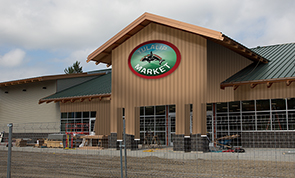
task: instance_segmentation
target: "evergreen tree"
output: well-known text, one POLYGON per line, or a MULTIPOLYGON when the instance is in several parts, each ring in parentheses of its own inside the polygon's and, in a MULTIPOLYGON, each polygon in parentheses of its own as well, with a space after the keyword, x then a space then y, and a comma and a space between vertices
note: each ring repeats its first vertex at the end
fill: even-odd
POLYGON ((83 73, 82 69, 82 65, 80 68, 80 62, 79 61, 75 61, 77 62, 73 63, 73 65, 69 67, 64 69, 64 72, 67 74, 79 73, 83 73))

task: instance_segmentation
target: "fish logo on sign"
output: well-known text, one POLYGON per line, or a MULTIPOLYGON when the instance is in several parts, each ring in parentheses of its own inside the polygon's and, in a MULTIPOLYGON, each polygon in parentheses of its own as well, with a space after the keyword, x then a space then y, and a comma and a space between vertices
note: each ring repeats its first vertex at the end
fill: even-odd
POLYGON ((164 77, 170 74, 176 70, 180 63, 181 57, 180 53, 177 47, 171 43, 164 41, 156 40, 152 40, 154 41, 149 41, 141 44, 134 48, 130 54, 128 60, 128 64, 131 71, 136 75, 143 78, 150 79, 156 79, 164 77))

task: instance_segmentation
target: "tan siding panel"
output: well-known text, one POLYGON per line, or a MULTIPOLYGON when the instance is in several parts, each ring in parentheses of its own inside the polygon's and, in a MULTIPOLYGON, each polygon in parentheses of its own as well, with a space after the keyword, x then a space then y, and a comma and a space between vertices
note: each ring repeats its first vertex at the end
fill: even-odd
POLYGON ((244 57, 220 45, 208 40, 208 54, 207 52, 208 58, 208 82, 207 103, 219 102, 232 101, 234 100, 234 91, 232 87, 229 87, 224 90, 220 90, 220 83, 234 74, 247 66, 252 62, 244 57))
POLYGON ((98 99, 94 99, 90 101, 86 100, 82 102, 78 101, 72 102, 74 103, 69 102, 65 103, 61 103, 60 106, 61 112, 75 112, 92 111, 96 111, 95 131, 95 134, 100 135, 109 135, 110 133, 110 101, 101 101, 98 99))
MULTIPOLYGON (((174 104, 180 108, 176 109, 176 130, 177 134, 184 134, 185 128, 184 121, 185 113, 184 115, 185 104, 206 103, 204 95, 206 96, 206 76, 207 68, 206 57, 207 47, 206 40, 202 37, 185 32, 160 25, 152 23, 133 36, 121 45, 112 51, 112 65, 113 69, 112 80, 111 124, 111 132, 116 132, 117 128, 116 120, 117 108, 126 108, 126 118, 127 134, 134 134, 135 130, 134 112, 134 108, 142 106, 165 105, 174 104), (171 75, 158 79, 144 79, 137 76, 131 72, 128 66, 128 58, 131 51, 138 45, 149 40, 162 40, 167 41, 175 45, 180 50, 181 56, 181 62, 178 68, 171 75)), ((200 115, 194 119, 201 119, 201 112, 195 112, 200 115)))
POLYGON ((35 128, 42 128, 42 124, 50 122, 59 123, 60 119, 59 103, 38 104, 39 99, 55 93, 56 85, 54 81, 50 82, 40 82, 25 84, 18 85, 6 87, 2 87, 0 90, 0 125, 7 125, 8 123, 12 123, 15 125, 14 132, 23 132, 20 127, 26 127, 21 123, 32 123, 33 125, 26 128, 25 132, 56 132, 60 129, 58 124, 56 124, 55 128, 42 130, 35 128), (47 89, 43 89, 44 86, 47 89), (24 88, 27 91, 23 91, 24 88), (9 93, 5 93, 6 90, 9 93))
POLYGON ((281 82, 283 83, 275 83, 269 88, 267 88, 266 84, 262 84, 258 85, 254 88, 251 88, 250 85, 243 85, 239 86, 237 90, 235 90, 234 97, 235 100, 249 100, 266 99, 285 98, 290 98, 295 97, 295 85, 293 82, 290 86, 286 86, 285 82, 281 82))

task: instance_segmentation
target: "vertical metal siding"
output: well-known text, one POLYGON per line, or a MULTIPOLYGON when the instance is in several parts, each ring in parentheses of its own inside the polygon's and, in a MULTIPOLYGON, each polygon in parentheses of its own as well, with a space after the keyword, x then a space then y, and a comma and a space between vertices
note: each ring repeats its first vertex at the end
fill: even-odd
POLYGON ((208 77, 207 88, 208 88, 207 97, 207 103, 221 102, 230 101, 234 101, 234 92, 233 88, 225 88, 225 90, 220 90, 220 83, 231 76, 247 66, 253 62, 244 57, 220 45, 208 40, 207 46, 208 50, 208 74, 207 72, 208 77))
MULTIPOLYGON (((185 115, 184 108, 185 104, 189 104, 206 103, 207 67, 206 57, 207 49, 206 39, 200 36, 192 34, 157 24, 152 23, 112 51, 112 91, 111 114, 111 132, 117 132, 117 126, 116 120, 117 112, 117 108, 126 108, 126 112, 125 114, 126 120, 127 134, 134 134, 135 128, 134 108, 142 106, 163 105, 176 104, 176 134, 184 134, 185 130, 184 119, 185 115), (149 40, 164 40, 172 43, 180 50, 181 56, 181 62, 178 68, 171 75, 158 79, 143 79, 133 74, 128 67, 128 57, 131 51, 138 45, 149 40)), ((201 118, 201 104, 199 104, 198 111, 196 111, 198 117, 194 117, 196 120, 201 118)))
POLYGON ((237 100, 251 100, 266 99, 285 98, 290 98, 295 97, 295 85, 293 82, 290 86, 286 86, 285 82, 280 82, 282 83, 275 83, 269 88, 267 88, 266 84, 260 84, 255 87, 256 88, 251 88, 250 85, 242 85, 238 87, 234 94, 234 99, 237 100))
POLYGON ((109 135, 110 131, 110 101, 101 101, 98 99, 93 99, 92 101, 88 101, 88 100, 82 102, 78 101, 72 102, 74 103, 69 102, 60 104, 60 108, 61 112, 75 112, 92 111, 96 111, 95 131, 95 134, 100 135, 109 135))

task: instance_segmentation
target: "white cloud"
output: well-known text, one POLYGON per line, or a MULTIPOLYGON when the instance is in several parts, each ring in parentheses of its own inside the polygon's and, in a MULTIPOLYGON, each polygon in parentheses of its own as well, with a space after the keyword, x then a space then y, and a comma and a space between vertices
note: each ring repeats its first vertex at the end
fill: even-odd
MULTIPOLYGON (((0 49, 1 61, 0 68, 5 65, 16 66, 21 63, 25 65, 43 68, 43 70, 38 70, 38 75, 62 73, 64 68, 73 64, 76 60, 80 61, 84 71, 93 70, 106 67, 102 63, 97 66, 91 62, 86 64, 86 59, 89 54, 145 12, 149 12, 158 15, 215 30, 220 31, 248 47, 276 44, 282 43, 295 42, 295 34, 293 31, 295 24, 293 18, 295 15, 294 9, 295 5, 295 0, 285 0, 284 2, 277 0, 238 0, 205 0, 180 0, 182 1, 158 0, 114 0, 110 1, 100 0, 86 0, 82 1, 74 0, 48 0, 44 1, 0 0, 0 49), (15 49, 17 48, 27 50, 25 62, 21 54, 26 55, 23 53, 19 53, 19 57, 13 57, 14 61, 8 60, 7 54, 3 54, 3 49, 15 49), (45 55, 41 53, 34 55, 35 51, 46 51, 45 55)), ((11 73, 11 78, 16 78, 13 76, 20 76, 22 71, 20 66, 14 70, 15 74, 11 73)), ((1 73, 0 82, 3 75, 1 73)))
POLYGON ((149 12, 170 18, 176 19, 222 32, 238 40, 246 45, 259 45, 260 41, 263 43, 271 43, 275 40, 282 43, 289 39, 295 39, 295 35, 291 32, 295 27, 292 19, 295 15, 293 8, 295 4, 293 0, 284 1, 284 3, 277 1, 262 0, 258 1, 252 0, 241 0, 237 1, 231 0, 213 0, 201 1, 196 0, 166 1, 151 0, 147 1, 131 0, 119 1, 121 0, 105 1, 92 0, 78 1, 70 0, 32 1, 14 0, 12 1, 0 0, 0 45, 6 44, 19 45, 25 48, 34 49, 51 49, 49 50, 63 49, 78 50, 88 48, 94 49, 106 41, 139 16, 145 12, 149 12), (278 28, 282 28, 282 24, 284 33, 274 37, 278 28), (247 34, 247 37, 239 38, 242 34, 247 34), (257 38, 257 31, 263 33, 257 38), (265 22, 261 23, 262 18, 265 22))
POLYGON ((24 51, 20 49, 16 49, 12 50, 2 56, 0 56, 0 60, 1 66, 8 67, 12 67, 17 66, 21 64, 26 54, 25 51, 24 51))

